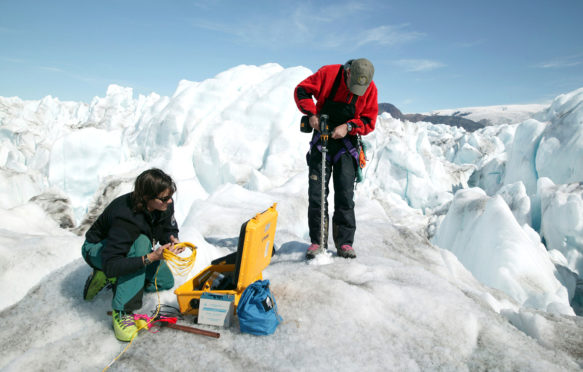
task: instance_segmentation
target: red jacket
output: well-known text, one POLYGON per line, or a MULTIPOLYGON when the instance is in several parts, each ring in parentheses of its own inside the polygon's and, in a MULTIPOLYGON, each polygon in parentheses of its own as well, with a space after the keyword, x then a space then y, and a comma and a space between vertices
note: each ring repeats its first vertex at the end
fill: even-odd
MULTIPOLYGON (((294 92, 294 97, 297 105, 301 112, 307 115, 316 114, 320 112, 325 100, 331 92, 334 81, 341 65, 328 65, 322 67, 315 73, 304 80, 297 86, 294 92), (316 99, 318 103, 314 104, 312 96, 316 99)), ((373 80, 363 96, 359 96, 355 104, 355 115, 354 119, 350 120, 354 127, 349 134, 354 135, 358 134, 365 135, 374 130, 378 113, 378 108, 377 89, 373 80)), ((348 102, 352 99, 353 95, 348 88, 345 79, 345 75, 343 72, 341 82, 333 100, 339 102, 348 102)))

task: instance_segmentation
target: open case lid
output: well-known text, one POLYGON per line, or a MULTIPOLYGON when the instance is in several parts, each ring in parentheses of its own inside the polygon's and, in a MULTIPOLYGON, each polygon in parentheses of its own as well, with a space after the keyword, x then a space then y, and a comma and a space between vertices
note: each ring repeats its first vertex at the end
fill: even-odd
POLYGON ((278 214, 276 210, 277 203, 274 204, 264 212, 258 214, 243 224, 240 232, 235 271, 234 276, 236 283, 237 290, 242 290, 257 280, 261 273, 270 263, 272 255, 278 214))

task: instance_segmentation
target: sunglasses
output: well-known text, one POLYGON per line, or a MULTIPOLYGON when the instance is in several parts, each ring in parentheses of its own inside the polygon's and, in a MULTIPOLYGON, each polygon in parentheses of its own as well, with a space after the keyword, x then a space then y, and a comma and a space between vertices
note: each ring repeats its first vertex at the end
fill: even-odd
POLYGON ((172 200, 172 195, 167 195, 169 196, 162 197, 158 197, 154 198, 157 199, 164 203, 167 203, 171 198, 172 200))

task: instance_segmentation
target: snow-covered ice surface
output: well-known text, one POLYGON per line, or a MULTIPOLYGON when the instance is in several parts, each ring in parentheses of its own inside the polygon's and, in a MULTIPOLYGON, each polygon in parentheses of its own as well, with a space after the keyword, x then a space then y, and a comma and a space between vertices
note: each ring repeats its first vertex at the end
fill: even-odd
MULTIPOLYGON (((90 269, 79 255, 84 231, 110 200, 130 190, 136 174, 153 165, 167 170, 177 181, 176 212, 182 239, 199 247, 192 277, 215 258, 236 250, 240 224, 277 202, 276 254, 265 271, 284 321, 273 336, 259 337, 239 333, 237 321, 216 340, 166 329, 154 334, 143 332, 110 370, 356 370, 520 370, 553 371, 580 370, 583 365, 583 319, 574 313, 582 309, 581 286, 577 286, 583 260, 582 144, 583 89, 561 95, 548 106, 523 108, 524 116, 471 133, 444 125, 404 122, 380 115, 375 132, 365 137, 369 149, 365 180, 356 189, 357 232, 355 242, 357 260, 340 259, 333 251, 307 265, 303 258, 309 242, 307 223, 307 171, 304 158, 309 138, 298 130, 300 116, 291 97, 295 85, 312 72, 302 67, 286 68, 271 63, 263 66, 238 66, 202 82, 181 81, 173 97, 155 95, 133 97, 132 89, 111 85, 105 97, 97 97, 90 103, 62 102, 51 96, 35 102, 0 96, 0 280, 1 296, 0 368, 9 371, 34 370, 102 370, 126 346, 114 339, 109 316, 111 293, 103 290, 92 303, 82 301, 82 288, 90 269)), ((156 294, 145 295, 143 312, 152 312, 158 301, 156 294)), ((159 293, 162 304, 177 305, 172 290, 159 293)), ((188 279, 177 277, 177 286, 188 279)), ((475 112, 494 112, 489 107, 475 112)))

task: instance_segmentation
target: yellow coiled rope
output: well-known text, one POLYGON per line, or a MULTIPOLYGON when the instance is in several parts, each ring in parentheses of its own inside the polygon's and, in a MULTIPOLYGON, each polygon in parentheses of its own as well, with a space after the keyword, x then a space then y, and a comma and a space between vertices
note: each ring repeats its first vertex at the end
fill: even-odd
POLYGON ((163 257, 173 274, 180 276, 184 276, 190 272, 194 266, 196 257, 196 247, 194 244, 187 242, 182 242, 174 245, 174 248, 186 247, 190 248, 192 253, 189 257, 181 257, 173 252, 167 249, 163 251, 163 257))
MULTIPOLYGON (((190 248, 192 253, 189 257, 181 257, 167 249, 163 250, 163 259, 166 260, 168 266, 174 275, 184 276, 189 273, 194 266, 196 255, 196 247, 194 244, 187 242, 182 242, 174 245, 175 248, 186 247, 190 248)), ((138 329, 132 336, 131 340, 118 356, 107 365, 103 370, 104 372, 120 358, 130 347, 138 333, 142 329, 148 329, 149 324, 156 319, 161 307, 160 297, 157 285, 157 277, 160 266, 159 264, 155 274, 154 286, 155 285, 158 303, 156 312, 152 318, 147 322, 142 320, 139 325, 137 323, 138 329)))

